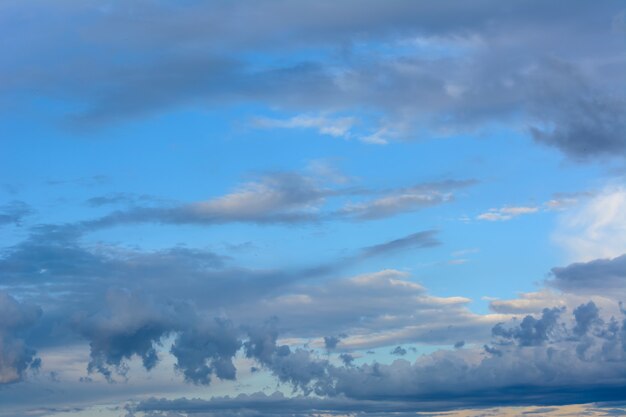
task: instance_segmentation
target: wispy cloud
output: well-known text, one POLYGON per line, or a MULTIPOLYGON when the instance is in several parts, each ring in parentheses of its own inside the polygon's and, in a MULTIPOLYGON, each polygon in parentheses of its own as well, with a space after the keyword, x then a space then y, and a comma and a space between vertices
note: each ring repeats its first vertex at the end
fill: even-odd
POLYGON ((536 213, 540 210, 538 207, 526 206, 512 207, 514 206, 508 206, 501 208, 493 208, 488 210, 488 211, 477 216, 477 220, 496 221, 503 221, 510 220, 516 217, 529 214, 536 213))
POLYGON ((350 117, 338 118, 333 118, 322 116, 316 116, 300 115, 287 119, 257 118, 253 120, 253 125, 257 127, 264 128, 298 129, 316 129, 320 134, 349 139, 351 136, 351 130, 356 121, 355 119, 350 117))

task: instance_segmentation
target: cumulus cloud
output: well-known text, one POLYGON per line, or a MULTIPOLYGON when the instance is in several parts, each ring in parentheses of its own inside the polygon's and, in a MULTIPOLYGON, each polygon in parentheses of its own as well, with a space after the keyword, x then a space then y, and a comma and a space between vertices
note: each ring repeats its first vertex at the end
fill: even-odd
POLYGON ((142 359, 144 367, 149 371, 159 362, 155 346, 159 344, 162 338, 177 329, 177 318, 175 314, 168 314, 165 310, 174 306, 168 306, 164 309, 153 302, 142 300, 138 295, 123 291, 110 291, 107 295, 107 309, 100 311, 94 315, 78 319, 78 330, 90 343, 90 361, 88 365, 89 372, 98 372, 105 376, 109 381, 113 381, 113 371, 124 376, 126 372, 125 361, 136 355, 142 359))
POLYGON ((537 319, 530 315, 525 317, 522 321, 519 326, 512 329, 507 329, 501 324, 496 325, 492 330, 492 334, 506 340, 513 340, 521 346, 540 346, 549 340, 553 332, 558 331, 557 325, 560 315, 564 310, 561 308, 546 309, 543 310, 541 318, 537 319))
POLYGON ((171 352, 177 359, 176 369, 182 372, 186 381, 198 384, 208 385, 211 381, 211 376, 214 375, 221 379, 232 380, 236 379, 236 369, 233 363, 233 358, 242 345, 238 332, 228 320, 216 318, 212 319, 196 319, 196 323, 180 332, 171 348, 171 352))
MULTIPOLYGON (((474 350, 439 351, 421 357, 414 363, 401 359, 390 364, 370 363, 357 366, 336 366, 306 350, 291 350, 288 346, 277 346, 275 334, 264 333, 252 335, 246 345, 247 356, 256 359, 269 369, 283 382, 288 383, 305 394, 314 393, 322 397, 320 407, 328 400, 341 401, 358 399, 362 411, 374 411, 376 406, 385 407, 385 411, 438 411, 472 407, 486 407, 495 405, 557 405, 578 402, 612 401, 619 400, 626 385, 623 342, 626 329, 626 320, 619 321, 613 318, 604 323, 597 316, 592 302, 575 309, 575 327, 571 326, 561 318, 563 309, 546 309, 539 318, 527 316, 519 323, 499 324, 493 328, 493 340, 482 355, 474 350), (597 382, 599 377, 606 382, 599 386, 597 382)), ((206 402, 190 403, 183 399, 177 404, 163 400, 151 400, 144 403, 145 409, 191 411, 195 405, 205 411, 211 411, 213 404, 206 402)), ((235 407, 241 406, 238 400, 249 401, 248 396, 232 399, 214 400, 226 409, 228 400, 235 407)), ((300 412, 305 413, 318 408, 311 404, 301 404, 300 412)), ((269 404, 258 403, 252 407, 261 409, 269 404)), ((286 399, 275 398, 280 403, 286 399)), ((346 410, 336 406, 335 410, 346 410)), ((297 397, 291 401, 298 403, 297 397)))
POLYGON ((20 381, 28 368, 37 368, 41 360, 37 358, 35 350, 28 346, 23 337, 25 332, 29 330, 38 320, 43 312, 39 307, 24 302, 20 302, 5 292, 0 290, 0 385, 20 381))

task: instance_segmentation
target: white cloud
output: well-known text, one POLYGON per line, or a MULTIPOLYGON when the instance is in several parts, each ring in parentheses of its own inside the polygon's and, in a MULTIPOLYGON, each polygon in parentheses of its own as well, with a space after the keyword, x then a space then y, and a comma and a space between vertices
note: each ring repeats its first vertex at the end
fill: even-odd
POLYGON ((481 220, 492 221, 504 221, 512 219, 521 215, 530 214, 538 212, 540 208, 527 206, 514 207, 508 206, 501 208, 492 208, 488 210, 488 211, 477 216, 477 219, 481 220))
POLYGON ((387 128, 382 128, 375 131, 372 135, 361 136, 359 139, 363 142, 371 144, 380 145, 385 145, 389 143, 387 138, 391 135, 387 128))
POLYGON ((344 214, 364 219, 372 219, 385 217, 397 213, 414 211, 423 208, 451 201, 454 196, 450 193, 442 192, 435 189, 424 189, 420 186, 412 189, 406 189, 396 190, 388 195, 379 198, 364 202, 346 204, 341 210, 344 214))
POLYGON ((566 212, 561 215, 557 229, 553 236, 556 243, 564 249, 571 261, 588 261, 600 258, 611 258, 616 257, 626 252, 626 187, 620 186, 611 186, 582 205, 566 212))
POLYGON ((323 116, 298 115, 288 119, 256 118, 254 122, 255 127, 268 128, 277 128, 294 129, 298 128, 315 129, 321 134, 328 135, 333 137, 350 138, 351 134, 350 131, 355 122, 355 118, 347 117, 332 118, 323 116))

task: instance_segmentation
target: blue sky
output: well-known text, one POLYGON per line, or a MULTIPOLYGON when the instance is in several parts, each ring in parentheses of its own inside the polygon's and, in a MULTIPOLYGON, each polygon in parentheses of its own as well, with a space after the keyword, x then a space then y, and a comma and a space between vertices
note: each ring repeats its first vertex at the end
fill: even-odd
POLYGON ((0 393, 1 416, 279 416, 572 415, 626 415, 626 320, 621 302, 626 299, 626 117, 624 35, 626 10, 620 2, 473 1, 305 1, 54 1, 3 1, 0 10, 3 57, 0 63, 0 393))

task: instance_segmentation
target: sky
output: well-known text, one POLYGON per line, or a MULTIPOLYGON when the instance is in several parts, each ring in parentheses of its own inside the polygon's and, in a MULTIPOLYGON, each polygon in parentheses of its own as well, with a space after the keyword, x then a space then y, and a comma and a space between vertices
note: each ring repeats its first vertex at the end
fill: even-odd
POLYGON ((305 0, 178 0, 1 0, 0 5, 0 394, 1 417, 256 417, 613 416, 626 415, 626 258, 626 9, 622 1, 305 0))

